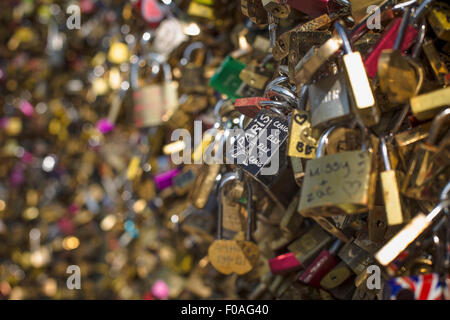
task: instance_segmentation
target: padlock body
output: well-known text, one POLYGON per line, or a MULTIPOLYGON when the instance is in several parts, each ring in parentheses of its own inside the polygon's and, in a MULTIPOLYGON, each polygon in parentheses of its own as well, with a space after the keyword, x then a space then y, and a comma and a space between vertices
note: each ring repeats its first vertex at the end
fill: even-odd
POLYGON ((380 119, 380 115, 376 103, 365 69, 361 56, 359 52, 353 52, 343 56, 344 67, 345 67, 351 101, 354 109, 366 126, 372 126, 378 123, 380 119))
POLYGON ((382 185, 384 202, 386 207, 387 223, 390 225, 395 225, 404 223, 401 201, 400 196, 400 192, 396 172, 397 171, 391 170, 380 172, 381 183, 382 185))
POLYGON ((311 126, 320 128, 349 120, 352 115, 344 74, 337 74, 325 78, 309 86, 309 99, 311 114, 311 126))
POLYGON ((341 214, 357 214, 365 211, 369 208, 371 196, 374 191, 371 182, 371 170, 372 154, 367 151, 348 151, 309 160, 306 166, 304 181, 298 210, 302 215, 309 216, 333 216, 341 214))
POLYGON ((135 125, 139 128, 158 125, 162 123, 164 115, 165 115, 167 110, 165 110, 163 93, 162 86, 157 84, 145 86, 137 90, 133 93, 134 105, 133 110, 133 114, 135 125))

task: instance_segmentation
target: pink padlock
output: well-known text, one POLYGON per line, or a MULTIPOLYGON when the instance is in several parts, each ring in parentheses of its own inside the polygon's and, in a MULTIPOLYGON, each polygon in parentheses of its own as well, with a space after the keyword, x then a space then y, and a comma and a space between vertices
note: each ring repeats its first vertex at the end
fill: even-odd
POLYGON ((173 178, 179 174, 180 170, 176 168, 169 171, 165 172, 159 174, 154 177, 154 181, 156 186, 160 191, 173 185, 173 178))
POLYGON ((301 264, 292 252, 288 252, 288 253, 278 256, 268 261, 272 274, 281 274, 297 270, 301 268, 302 266, 301 264))

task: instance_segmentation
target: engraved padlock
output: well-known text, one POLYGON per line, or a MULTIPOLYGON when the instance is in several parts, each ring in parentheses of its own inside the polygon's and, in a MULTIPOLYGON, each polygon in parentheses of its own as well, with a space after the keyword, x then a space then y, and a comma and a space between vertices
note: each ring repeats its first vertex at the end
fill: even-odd
POLYGON ((319 141, 316 153, 316 158, 308 161, 306 167, 303 186, 298 210, 302 215, 309 216, 334 216, 342 214, 357 214, 366 211, 372 207, 375 189, 376 175, 372 174, 373 169, 373 154, 367 149, 363 133, 363 150, 347 151, 322 157, 329 134, 336 128, 331 126, 322 136, 319 141))
MULTIPOLYGON (((261 109, 258 113, 247 126, 244 131, 240 131, 232 137, 234 139, 229 149, 227 149, 227 158, 248 173, 258 182, 272 199, 274 201, 285 210, 289 204, 290 200, 297 190, 297 186, 290 170, 286 155, 288 132, 288 122, 284 112, 272 106, 270 109, 261 109)), ((260 104, 269 103, 278 106, 279 104, 284 105, 286 101, 261 101, 260 104)))

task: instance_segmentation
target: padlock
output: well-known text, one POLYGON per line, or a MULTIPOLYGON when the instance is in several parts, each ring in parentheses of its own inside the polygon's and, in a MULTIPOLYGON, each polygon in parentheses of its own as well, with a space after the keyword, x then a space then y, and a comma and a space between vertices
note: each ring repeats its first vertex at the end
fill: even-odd
POLYGON ((372 207, 375 189, 376 178, 372 173, 374 155, 365 148, 365 143, 363 143, 363 150, 357 151, 347 151, 322 157, 323 151, 329 135, 336 127, 331 127, 321 136, 316 153, 316 158, 308 161, 306 167, 304 181, 298 210, 302 215, 309 216, 333 216, 343 214, 357 214, 366 211, 372 207), (335 184, 339 180, 339 187, 335 184))
POLYGON ((295 77, 292 82, 296 84, 297 89, 297 93, 299 93, 303 85, 309 83, 314 75, 325 62, 337 52, 340 48, 342 44, 342 39, 337 35, 335 35, 329 39, 317 49, 316 47, 312 47, 308 52, 298 63, 295 67, 295 77))
MULTIPOLYGON (((388 49, 392 49, 395 43, 395 39, 399 31, 402 19, 396 18, 387 26, 381 37, 377 43, 373 46, 365 56, 364 61, 364 65, 366 69, 367 75, 371 78, 375 78, 377 71, 379 58, 383 50, 388 49)), ((416 29, 409 25, 408 24, 405 31, 404 38, 401 44, 401 51, 403 52, 410 48, 417 33, 416 29)))
POLYGON ((450 200, 446 199, 439 202, 439 204, 435 207, 426 215, 422 213, 417 214, 406 226, 386 243, 375 255, 376 260, 382 265, 385 266, 389 265, 395 259, 412 243, 434 222, 439 220, 441 212, 447 209, 450 204, 450 200))
POLYGON ((409 22, 412 8, 408 7, 405 12, 400 25, 393 49, 385 49, 382 51, 378 60, 378 65, 377 72, 380 83, 380 88, 387 96, 389 101, 393 104, 399 104, 407 102, 409 98, 410 98, 418 93, 421 87, 423 80, 423 70, 413 59, 403 56, 400 50, 402 46, 403 41, 409 22))
POLYGON ((204 208, 216 182, 216 178, 219 174, 221 168, 221 164, 214 164, 206 165, 205 163, 199 171, 196 180, 192 189, 188 197, 193 205, 197 208, 200 209, 204 208))
POLYGON ((255 88, 259 90, 263 90, 266 84, 269 80, 273 73, 272 69, 267 67, 273 57, 272 55, 268 55, 259 63, 251 62, 240 72, 239 77, 241 80, 250 86, 255 88))
POLYGON ((254 118, 258 113, 261 110, 260 101, 267 101, 270 99, 263 97, 250 97, 248 98, 237 98, 235 101, 234 106, 236 110, 237 110, 244 115, 250 118, 254 118))
POLYGON ((175 193, 179 196, 186 195, 184 194, 188 193, 191 188, 194 184, 196 179, 196 171, 195 169, 188 166, 185 166, 182 171, 178 175, 173 178, 173 186, 175 193))
POLYGON ((336 254, 343 242, 337 239, 330 247, 327 251, 327 249, 322 250, 320 253, 308 267, 303 271, 298 279, 302 282, 317 288, 320 288, 320 282, 325 275, 339 263, 339 259, 337 258, 336 254))
POLYGON ((406 215, 406 213, 403 207, 400 191, 399 172, 392 169, 385 140, 382 137, 380 140, 381 152, 384 164, 385 170, 380 173, 380 178, 382 187, 384 203, 385 205, 388 225, 396 225, 408 222, 409 218, 406 215))
POLYGON ((183 53, 183 58, 179 61, 182 68, 182 75, 180 81, 180 93, 196 93, 205 94, 205 84, 204 69, 206 62, 207 64, 208 56, 207 48, 205 44, 201 42, 191 42, 186 48, 183 53), (194 56, 194 53, 197 53, 197 56, 194 56))
POLYGON ((430 92, 426 93, 410 98, 410 103, 411 111, 416 118, 420 120, 426 120, 430 119, 438 114, 444 107, 448 106, 448 102, 450 98, 450 87, 440 89, 430 92))
POLYGON ((135 123, 137 127, 144 127, 155 126, 168 121, 178 106, 178 98, 177 89, 178 83, 172 80, 172 74, 170 66, 166 63, 159 63, 160 59, 155 54, 149 54, 138 59, 131 65, 130 78, 131 86, 134 90, 133 94, 134 106, 133 110, 135 123), (160 84, 151 84, 139 87, 138 73, 139 67, 144 61, 150 64, 156 65, 163 69, 164 77, 164 83, 160 84))
POLYGON ((349 120, 353 116, 349 99, 345 77, 345 75, 341 73, 337 73, 337 74, 326 77, 309 86, 309 103, 311 115, 311 125, 315 128, 321 128, 339 123, 343 123, 349 120))
POLYGON ((296 259, 298 260, 303 267, 309 264, 320 251, 332 241, 332 237, 318 226, 314 224, 309 230, 298 239, 290 244, 287 248, 290 252, 294 254, 296 259))
POLYGON ((274 258, 268 260, 269 266, 272 274, 276 275, 279 274, 285 274, 299 269, 303 267, 301 263, 299 262, 294 253, 290 252, 288 252, 280 255, 274 258))
POLYGON ((285 154, 288 134, 288 125, 286 117, 279 111, 280 116, 274 116, 275 112, 263 108, 248 125, 245 130, 234 137, 234 141, 231 146, 231 150, 227 150, 227 159, 235 163, 245 171, 249 173, 251 177, 258 181, 271 198, 284 209, 288 206, 292 197, 296 191, 296 185, 289 168, 285 154))
MULTIPOLYGON (((241 211, 241 207, 238 201, 241 199, 233 199, 232 194, 233 191, 236 192, 236 187, 241 187, 242 189, 242 184, 239 184, 239 179, 238 174, 234 172, 223 175, 223 179, 230 179, 226 181, 237 180, 238 183, 235 183, 232 187, 227 194, 226 190, 223 191, 224 197, 219 201, 222 201, 222 226, 225 230, 229 230, 235 232, 244 231, 244 217, 241 211)), ((229 184, 223 188, 230 187, 230 184, 229 184)))
POLYGON ((366 126, 370 127, 377 124, 380 119, 380 111, 378 107, 370 85, 360 53, 352 51, 352 47, 347 35, 346 31, 342 25, 337 21, 334 25, 338 33, 342 38, 344 54, 343 56, 343 60, 345 72, 349 89, 349 96, 354 111, 366 126))
POLYGON ((397 148, 399 158, 402 164, 403 168, 407 168, 408 163, 412 156, 415 148, 415 144, 420 142, 424 140, 428 137, 430 128, 431 122, 428 122, 412 128, 409 130, 403 131, 395 135, 395 141, 397 148))
POLYGON ((425 142, 416 144, 413 155, 408 166, 408 170, 403 181, 401 188, 401 192, 407 196, 416 199, 432 201, 436 201, 438 196, 435 190, 441 190, 446 181, 449 172, 448 149, 448 138, 444 138, 441 143, 443 147, 439 148, 438 140, 442 130, 447 128, 450 112, 450 107, 438 114, 433 121, 428 138, 425 142), (443 178, 439 178, 442 174, 443 178))
POLYGON ((430 11, 427 16, 428 21, 438 38, 448 41, 450 41, 450 24, 448 18, 450 14, 450 9, 449 4, 441 1, 433 4, 430 11))
POLYGON ((339 286, 349 279, 352 279, 354 276, 353 272, 350 269, 342 260, 331 270, 326 274, 320 282, 321 287, 327 290, 331 290, 339 286))
POLYGON ((348 265, 353 272, 358 275, 362 273, 366 270, 367 266, 370 265, 373 260, 372 255, 365 250, 360 247, 353 242, 349 242, 344 245, 338 253, 339 258, 348 265))
POLYGON ((234 58, 230 56, 227 56, 211 79, 209 85, 220 93, 225 94, 233 101, 241 96, 237 92, 244 83, 239 77, 240 72, 245 68, 245 64, 234 58))
POLYGON ((226 240, 222 239, 223 232, 222 225, 222 216, 223 212, 221 200, 223 196, 223 186, 234 178, 230 176, 223 178, 219 186, 218 221, 217 239, 212 243, 208 249, 208 256, 209 260, 216 270, 224 274, 230 274, 234 272, 239 275, 245 274, 253 269, 259 257, 259 250, 255 243, 252 241, 253 223, 252 200, 252 191, 250 183, 246 180, 245 181, 247 192, 247 211, 246 240, 226 240))
POLYGON ((312 20, 308 21, 304 23, 299 26, 297 26, 290 30, 279 35, 276 41, 275 46, 272 51, 273 56, 275 60, 280 61, 287 56, 290 52, 290 39, 292 34, 299 32, 303 32, 314 31, 321 28, 328 26, 332 21, 328 15, 324 14, 312 20))
MULTIPOLYGON (((305 111, 303 107, 300 110, 296 109, 292 112, 290 122, 290 131, 288 149, 288 156, 293 157, 297 157, 306 159, 310 159, 315 157, 317 145, 318 131, 311 129, 310 117, 309 112, 305 111)), ((306 89, 305 92, 306 95, 306 89)))
POLYGON ((423 43, 423 51, 431 67, 435 77, 439 82, 441 86, 449 86, 450 82, 448 77, 449 71, 445 64, 441 59, 437 50, 432 40, 428 39, 423 43))
POLYGON ((299 31, 297 32, 292 32, 290 35, 289 42, 288 61, 289 75, 290 79, 295 79, 295 70, 300 60, 304 58, 307 54, 310 47, 320 45, 332 37, 331 32, 325 31, 299 31))

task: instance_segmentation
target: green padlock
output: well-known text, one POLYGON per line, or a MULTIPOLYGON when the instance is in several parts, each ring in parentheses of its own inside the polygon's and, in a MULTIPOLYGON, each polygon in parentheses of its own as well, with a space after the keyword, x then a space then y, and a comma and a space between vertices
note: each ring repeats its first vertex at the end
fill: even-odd
POLYGON ((239 77, 240 72, 245 68, 245 64, 235 59, 230 56, 227 56, 210 81, 209 85, 220 93, 225 94, 234 102, 236 98, 242 97, 238 93, 238 91, 242 85, 245 85, 239 77))

